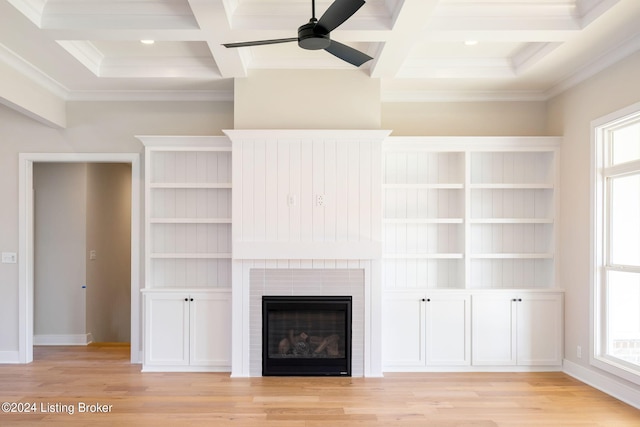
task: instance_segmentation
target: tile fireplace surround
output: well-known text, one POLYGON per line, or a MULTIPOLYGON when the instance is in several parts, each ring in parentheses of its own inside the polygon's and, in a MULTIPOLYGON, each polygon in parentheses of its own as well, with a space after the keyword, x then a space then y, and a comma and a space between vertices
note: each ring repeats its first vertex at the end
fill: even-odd
POLYGON ((364 270, 360 269, 251 269, 250 274, 250 287, 249 298, 250 302, 249 351, 250 355, 249 372, 251 376, 260 376, 262 372, 262 296, 352 296, 352 376, 360 376, 364 375, 364 270))
POLYGON ((271 262, 246 260, 236 262, 236 280, 239 290, 234 292, 234 317, 232 367, 232 377, 262 376, 262 296, 351 296, 353 300, 352 305, 352 377, 381 376, 380 337, 381 329, 380 316, 371 313, 380 313, 381 295, 378 281, 370 278, 377 276, 371 271, 380 267, 378 260, 344 261, 287 261, 271 262))

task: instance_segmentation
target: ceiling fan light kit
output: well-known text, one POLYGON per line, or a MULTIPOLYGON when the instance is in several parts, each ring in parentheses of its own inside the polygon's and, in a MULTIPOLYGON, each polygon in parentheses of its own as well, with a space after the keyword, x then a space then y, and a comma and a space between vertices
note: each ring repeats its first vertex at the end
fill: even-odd
POLYGON ((323 49, 342 60, 358 67, 373 58, 366 54, 348 46, 331 39, 330 32, 342 24, 354 14, 365 4, 365 0, 336 0, 332 3, 319 20, 315 18, 315 0, 312 0, 312 16, 309 22, 299 27, 297 38, 276 39, 222 44, 228 48, 232 48, 265 45, 297 41, 300 48, 308 50, 318 50, 323 49))

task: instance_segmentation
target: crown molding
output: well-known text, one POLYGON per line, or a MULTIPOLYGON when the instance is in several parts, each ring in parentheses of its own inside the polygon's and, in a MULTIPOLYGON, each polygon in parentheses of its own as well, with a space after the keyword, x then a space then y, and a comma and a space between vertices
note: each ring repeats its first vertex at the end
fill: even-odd
POLYGON ((32 64, 21 57, 4 45, 0 43, 0 61, 16 71, 34 83, 46 90, 63 99, 65 99, 69 91, 66 87, 50 77, 32 64))
POLYGON ((395 91, 391 90, 387 91, 383 90, 381 94, 381 101, 384 103, 424 103, 453 102, 523 102, 546 101, 548 96, 542 91, 442 91, 395 91))
POLYGON ((185 101, 208 102, 233 102, 234 98, 233 90, 208 90, 192 91, 170 90, 151 90, 147 91, 141 90, 122 91, 106 90, 97 90, 95 91, 73 91, 69 93, 66 99, 68 101, 164 101, 170 101, 180 102, 185 101))
POLYGON ((608 51, 604 54, 598 57, 568 77, 560 81, 546 92, 546 98, 550 99, 564 92, 590 78, 609 67, 640 50, 640 34, 625 40, 615 48, 608 51))

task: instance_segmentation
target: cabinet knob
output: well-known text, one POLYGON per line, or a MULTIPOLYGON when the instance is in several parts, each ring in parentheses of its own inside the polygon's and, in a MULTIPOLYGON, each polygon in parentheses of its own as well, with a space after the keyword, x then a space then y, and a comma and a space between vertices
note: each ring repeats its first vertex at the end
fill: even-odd
POLYGON ((191 298, 190 297, 190 301, 193 301, 195 299, 191 298))
POLYGON ((421 301, 424 302, 427 300, 424 298, 422 298, 421 301))
POLYGON ((514 298, 513 297, 512 302, 517 302, 517 300, 518 299, 514 298))
POLYGON ((187 302, 188 300, 188 298, 184 298, 184 301, 187 302))
POLYGON ((426 301, 429 302, 431 301, 428 297, 426 301))
POLYGON ((518 302, 522 302, 522 301, 521 297, 519 300, 518 298, 518 302))

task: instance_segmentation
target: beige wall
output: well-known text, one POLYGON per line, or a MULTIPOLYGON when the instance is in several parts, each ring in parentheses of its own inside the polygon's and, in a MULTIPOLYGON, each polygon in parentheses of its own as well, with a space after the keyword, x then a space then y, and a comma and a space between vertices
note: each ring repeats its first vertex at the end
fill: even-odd
POLYGON ((131 324, 131 164, 91 163, 87 165, 87 214, 86 251, 95 251, 96 257, 87 261, 86 273, 86 330, 91 334, 94 342, 130 342, 131 324))
POLYGON ((565 358, 595 372, 604 373, 589 366, 588 351, 590 344, 590 280, 589 271, 591 234, 590 219, 590 190, 591 146, 590 121, 640 101, 640 85, 636 84, 640 71, 640 53, 637 53, 551 100, 548 105, 549 133, 564 135, 562 147, 560 169, 560 192, 559 197, 560 215, 558 240, 559 244, 559 286, 566 289, 565 314, 565 358), (583 357, 579 360, 576 356, 576 348, 579 344, 583 350, 583 357))
POLYGON ((250 72, 249 77, 235 80, 235 104, 234 129, 380 129, 381 118, 380 105, 380 83, 378 79, 373 79, 359 70, 259 70, 250 72))
POLYGON ((382 129, 393 129, 392 136, 542 136, 547 135, 547 118, 545 102, 452 102, 442 103, 433 102, 429 103, 387 103, 382 105, 382 129))

